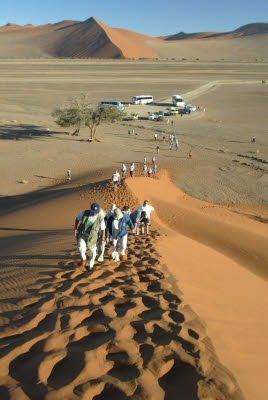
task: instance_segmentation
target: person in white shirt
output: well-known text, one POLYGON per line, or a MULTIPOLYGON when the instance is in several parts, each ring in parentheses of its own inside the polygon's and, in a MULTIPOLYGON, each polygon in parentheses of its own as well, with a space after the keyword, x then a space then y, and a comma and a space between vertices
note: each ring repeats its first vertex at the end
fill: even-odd
POLYGON ((147 200, 144 200, 144 201, 143 205, 138 207, 138 210, 141 210, 146 212, 148 216, 149 220, 150 218, 150 214, 153 210, 154 212, 154 207, 149 205, 147 200))
POLYGON ((135 166, 133 162, 132 162, 129 168, 130 172, 130 176, 133 177, 134 175, 135 166))
POLYGON ((122 164, 121 170, 122 174, 123 178, 124 177, 126 172, 126 168, 125 164, 122 164))
POLYGON ((157 140, 157 136, 158 136, 156 132, 154 135, 154 140, 156 141, 157 140))
POLYGON ((143 167, 143 175, 146 176, 147 168, 146 164, 144 164, 143 167))
POLYGON ((117 185, 120 184, 120 175, 117 170, 113 173, 112 178, 115 188, 117 188, 117 185))
POLYGON ((148 157, 144 156, 144 164, 146 164, 147 158, 148 157))

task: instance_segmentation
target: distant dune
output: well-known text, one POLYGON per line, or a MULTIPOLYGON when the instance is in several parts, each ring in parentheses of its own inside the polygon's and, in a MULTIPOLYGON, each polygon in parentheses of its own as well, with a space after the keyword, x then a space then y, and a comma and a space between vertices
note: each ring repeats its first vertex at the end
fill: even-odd
POLYGON ((268 58, 268 23, 257 23, 245 25, 232 32, 210 32, 188 33, 181 32, 174 35, 156 38, 120 28, 111 28, 92 17, 84 22, 65 20, 58 23, 36 26, 29 24, 23 26, 10 23, 0 28, 0 57, 47 57, 80 58, 101 58, 105 59, 116 58, 138 59, 143 58, 204 58, 208 59, 223 58, 229 59, 246 58, 268 58))

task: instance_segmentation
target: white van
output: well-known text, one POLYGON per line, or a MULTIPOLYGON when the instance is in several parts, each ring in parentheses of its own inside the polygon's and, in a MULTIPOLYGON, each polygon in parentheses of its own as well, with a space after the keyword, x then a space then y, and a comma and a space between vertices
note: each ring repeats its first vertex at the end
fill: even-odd
POLYGON ((184 107, 185 105, 185 103, 183 99, 180 95, 173 95, 172 98, 172 102, 174 106, 180 107, 184 107))
POLYGON ((105 107, 108 106, 113 107, 117 107, 120 111, 124 111, 125 108, 124 107, 122 103, 117 101, 99 101, 99 108, 105 107))
POLYGON ((141 95, 139 96, 133 96, 132 100, 132 104, 145 104, 152 103, 153 101, 153 96, 149 95, 141 95))

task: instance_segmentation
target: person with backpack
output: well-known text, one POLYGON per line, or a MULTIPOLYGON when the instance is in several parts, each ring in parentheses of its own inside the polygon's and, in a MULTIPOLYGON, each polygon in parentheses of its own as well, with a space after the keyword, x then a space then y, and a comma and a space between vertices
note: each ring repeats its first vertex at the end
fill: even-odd
POLYGON ((135 233, 138 237, 139 233, 139 228, 141 225, 141 231, 143 235, 144 233, 144 227, 146 227, 146 234, 149 234, 149 226, 150 220, 149 220, 147 212, 144 210, 138 209, 131 213, 130 217, 134 225, 135 233))
POLYGON ((76 267, 82 268, 84 267, 89 270, 93 269, 97 251, 97 244, 99 237, 99 231, 101 231, 101 245, 105 244, 105 221, 104 223, 105 212, 98 203, 92 203, 90 209, 82 211, 76 218, 75 222, 74 231, 75 236, 77 240, 77 249, 79 253, 81 260, 80 262, 76 263, 76 267), (89 262, 87 266, 87 259, 86 254, 87 246, 89 253, 89 262))
POLYGON ((125 256, 125 252, 127 247, 127 234, 128 236, 127 225, 128 225, 134 234, 134 226, 132 221, 127 213, 123 213, 119 208, 116 208, 111 216, 107 221, 107 242, 112 241, 112 251, 111 256, 115 262, 120 262, 120 256, 125 256))

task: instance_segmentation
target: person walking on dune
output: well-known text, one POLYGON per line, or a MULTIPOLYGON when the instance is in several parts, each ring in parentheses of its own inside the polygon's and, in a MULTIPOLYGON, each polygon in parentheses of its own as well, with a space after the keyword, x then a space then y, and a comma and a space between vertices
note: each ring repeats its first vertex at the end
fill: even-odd
POLYGON ((129 170, 130 172, 130 176, 133 177, 134 175, 135 166, 133 162, 130 164, 129 170))
POLYGON ((94 265, 97 249, 97 243, 99 235, 99 231, 101 230, 101 244, 103 245, 105 241, 105 225, 104 218, 106 214, 105 213, 98 203, 92 203, 90 209, 82 211, 76 218, 75 222, 74 231, 75 236, 77 240, 77 249, 79 253, 81 260, 79 263, 75 263, 77 267, 85 267, 89 270, 92 270, 94 265), (86 252, 87 246, 89 253, 89 262, 87 266, 86 252))
POLYGON ((149 232, 149 219, 147 214, 146 211, 139 210, 135 210, 130 216, 131 219, 134 224, 135 229, 135 233, 138 237, 139 233, 139 229, 141 225, 141 231, 143 235, 144 233, 144 227, 146 227, 146 233, 148 236, 149 232))
POLYGON ((156 146, 157 154, 159 154, 160 147, 158 145, 157 148, 156 146))
POLYGON ((154 165, 156 160, 154 156, 152 158, 152 164, 154 165))
POLYGON ((150 167, 148 170, 148 177, 151 177, 152 171, 152 169, 150 167))
POLYGON ((147 165, 145 163, 143 166, 143 176, 146 176, 147 169, 147 165))
POLYGON ((115 262, 120 262, 119 252, 121 257, 124 257, 127 246, 127 238, 128 234, 127 229, 127 224, 134 234, 134 225, 128 214, 124 213, 118 208, 116 208, 113 213, 111 217, 107 220, 107 242, 112 241, 112 251, 111 256, 115 262))
POLYGON ((126 171, 126 166, 123 162, 121 169, 122 175, 124 178, 126 171))
POLYGON ((157 170, 157 166, 158 165, 154 164, 153 169, 154 174, 156 175, 157 170))
POLYGON ((144 211, 146 212, 149 219, 150 221, 150 216, 151 212, 155 211, 154 210, 154 207, 149 205, 148 202, 148 200, 144 200, 144 202, 142 206, 139 206, 137 210, 140 211, 138 210, 144 211))
POLYGON ((71 180, 71 170, 69 169, 67 169, 67 179, 70 180, 71 180))
POLYGON ((112 180, 114 184, 114 189, 118 189, 117 188, 120 183, 120 175, 117 170, 113 173, 112 178, 112 180))
POLYGON ((156 132, 154 135, 154 140, 156 141, 157 140, 157 136, 158 136, 156 132))
POLYGON ((148 157, 144 156, 144 164, 146 164, 147 158, 148 157))

